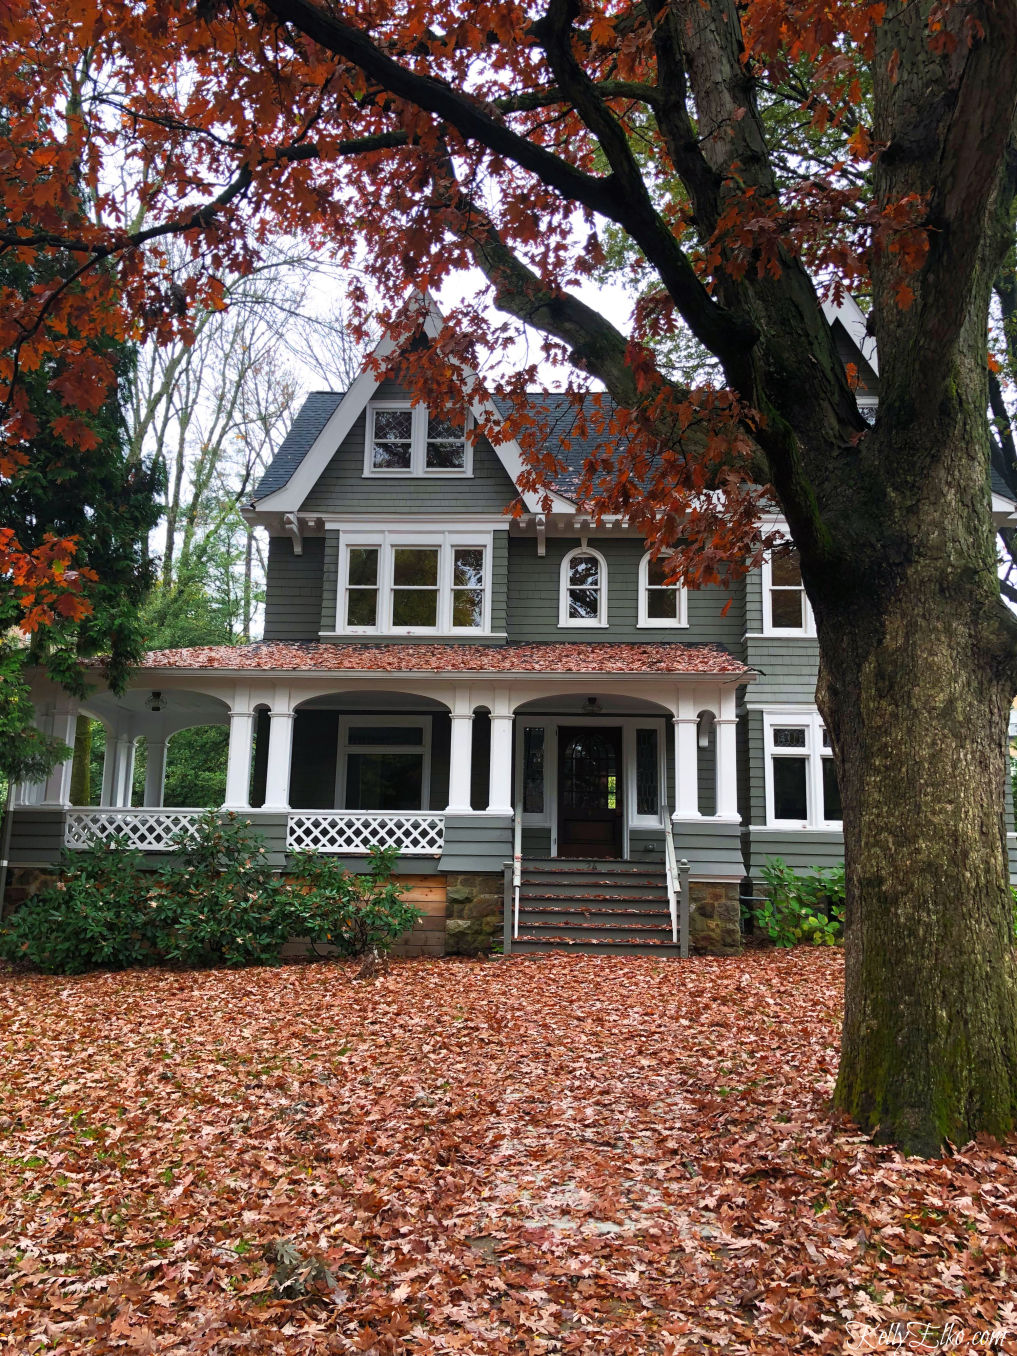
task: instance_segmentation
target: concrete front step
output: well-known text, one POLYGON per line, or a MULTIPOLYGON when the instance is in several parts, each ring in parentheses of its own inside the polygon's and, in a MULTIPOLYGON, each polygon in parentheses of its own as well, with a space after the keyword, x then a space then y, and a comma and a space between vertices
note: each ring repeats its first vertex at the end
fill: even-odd
POLYGON ((662 958, 679 958, 681 949, 670 942, 649 942, 644 940, 623 942, 612 940, 567 940, 563 938, 546 936, 513 939, 512 954, 560 954, 620 955, 662 958))

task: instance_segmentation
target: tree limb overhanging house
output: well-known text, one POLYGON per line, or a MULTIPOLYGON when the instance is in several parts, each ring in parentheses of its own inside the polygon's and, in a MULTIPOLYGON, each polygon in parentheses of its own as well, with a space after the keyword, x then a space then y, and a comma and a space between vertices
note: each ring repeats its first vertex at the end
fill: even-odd
MULTIPOLYGON (((844 853, 832 752, 814 698, 819 650, 794 553, 778 553, 732 586, 689 589, 669 583, 665 561, 652 559, 638 531, 621 517, 595 521, 574 494, 589 441, 575 434, 577 410, 567 397, 537 392, 528 397, 564 469, 548 498, 520 488, 523 454, 514 438, 467 437, 464 427, 491 409, 427 409, 398 382, 400 350, 389 338, 346 391, 309 395, 244 514, 269 534, 265 639, 254 644, 151 652, 121 698, 99 687, 81 704, 38 677, 34 694, 41 727, 71 744, 79 710, 106 726, 106 754, 99 807, 70 805, 71 763, 15 795, 10 843, 10 883, 15 896, 56 863, 61 850, 123 836, 156 863, 201 811, 162 804, 167 741, 195 724, 229 725, 225 808, 251 819, 280 871, 299 850, 336 854, 353 870, 364 869, 373 844, 399 848, 397 872, 424 902, 425 918, 402 948, 411 954, 482 950, 500 939, 506 951, 571 948, 674 955, 684 943, 718 953, 739 948, 739 895, 772 856, 798 869, 835 865, 844 853), (134 755, 139 739, 148 745, 143 804, 131 806, 134 755)), ((847 299, 827 310, 843 360, 855 366, 863 414, 878 401, 878 361, 860 309, 847 299)), ((986 468, 996 526, 1017 522, 1017 503, 1000 476, 986 468)), ((1017 835, 1009 834, 1011 875, 1017 863, 1017 835)), ((423 326, 441 326, 432 305, 423 326)))

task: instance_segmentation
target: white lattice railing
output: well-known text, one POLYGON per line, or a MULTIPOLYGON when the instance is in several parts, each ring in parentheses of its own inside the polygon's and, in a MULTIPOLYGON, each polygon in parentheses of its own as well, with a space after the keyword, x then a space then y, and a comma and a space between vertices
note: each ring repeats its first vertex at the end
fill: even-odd
POLYGON ((396 846, 403 855, 441 855, 444 839, 444 816, 439 813, 401 813, 370 811, 292 812, 289 817, 287 845, 289 851, 309 850, 327 853, 366 854, 374 846, 396 846))
POLYGON ((65 843, 67 847, 81 849, 119 838, 135 849, 150 852, 172 851, 176 845, 172 839, 181 832, 188 830, 205 811, 198 809, 162 809, 93 808, 67 810, 65 824, 65 843))

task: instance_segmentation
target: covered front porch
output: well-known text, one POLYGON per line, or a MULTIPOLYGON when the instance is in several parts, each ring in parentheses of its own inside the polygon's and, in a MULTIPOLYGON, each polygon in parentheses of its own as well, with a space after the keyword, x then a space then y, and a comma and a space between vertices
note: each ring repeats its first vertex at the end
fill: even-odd
MULTIPOLYGON (((737 882, 743 874, 738 800, 736 693, 750 675, 723 652, 709 672, 697 646, 695 672, 682 671, 688 646, 531 646, 507 672, 505 650, 455 646, 455 662, 477 666, 459 673, 447 666, 413 667, 326 671, 316 667, 265 672, 237 665, 259 647, 215 652, 216 663, 165 663, 153 654, 122 697, 99 689, 80 705, 39 680, 36 713, 41 727, 72 744, 78 711, 103 724, 105 749, 101 781, 89 806, 72 804, 72 759, 58 767, 44 783, 17 788, 10 830, 11 867, 51 867, 62 848, 79 849, 96 842, 124 841, 157 861, 209 806, 165 804, 166 770, 175 737, 200 725, 229 730, 222 749, 221 809, 244 814, 262 834, 271 861, 281 869, 301 850, 335 854, 352 869, 364 869, 371 847, 395 847, 403 874, 501 874, 506 862, 579 860, 656 863, 685 857, 698 880, 737 882), (666 649, 675 669, 634 667, 640 655, 617 656, 617 651, 666 649), (594 667, 598 649, 610 651, 614 667, 594 667), (588 664, 585 673, 563 667, 579 658, 588 664), (143 748, 145 776, 134 775, 143 748)), ((385 647, 316 647, 378 664, 385 647)), ((208 655, 170 651, 174 660, 208 655)))

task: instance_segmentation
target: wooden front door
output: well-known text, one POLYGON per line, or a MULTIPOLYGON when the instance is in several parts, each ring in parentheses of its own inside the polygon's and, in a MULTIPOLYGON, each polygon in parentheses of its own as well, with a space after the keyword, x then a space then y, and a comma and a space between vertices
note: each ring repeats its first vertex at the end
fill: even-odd
POLYGON ((620 727, 581 727, 561 726, 559 730, 558 803, 558 856, 577 858, 620 858, 623 850, 622 761, 622 731, 620 727))

